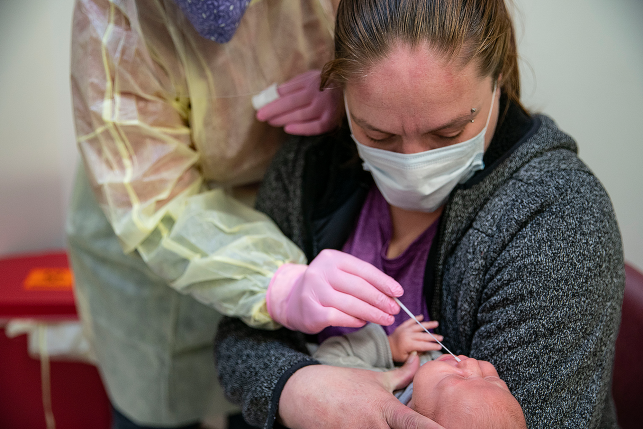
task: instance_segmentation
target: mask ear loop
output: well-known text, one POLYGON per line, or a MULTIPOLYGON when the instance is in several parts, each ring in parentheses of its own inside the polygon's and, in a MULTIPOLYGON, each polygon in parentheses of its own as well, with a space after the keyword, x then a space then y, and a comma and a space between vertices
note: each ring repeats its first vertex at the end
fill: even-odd
POLYGON ((493 109, 495 101, 497 88, 497 80, 494 84, 494 89, 492 93, 492 101, 489 113, 487 119, 484 129, 486 130, 490 121, 490 119, 493 109))

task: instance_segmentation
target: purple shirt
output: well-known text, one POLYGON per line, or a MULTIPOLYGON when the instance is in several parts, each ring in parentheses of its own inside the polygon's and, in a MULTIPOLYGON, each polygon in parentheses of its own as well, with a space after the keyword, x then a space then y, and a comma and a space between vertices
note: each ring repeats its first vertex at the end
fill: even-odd
MULTIPOLYGON (((404 289, 404 295, 398 299, 415 315, 422 314, 425 321, 430 320, 423 291, 425 267, 431 245, 437 229, 437 220, 429 227, 399 256, 391 259, 386 257, 392 233, 392 224, 388 204, 376 186, 372 185, 361 211, 357 224, 341 251, 343 251, 371 264, 399 282, 404 289)), ((317 335, 320 342, 327 338, 352 332, 360 328, 328 327, 317 335)), ((395 317, 394 323, 389 326, 384 326, 387 335, 391 334, 399 324, 410 318, 401 310, 395 317)))

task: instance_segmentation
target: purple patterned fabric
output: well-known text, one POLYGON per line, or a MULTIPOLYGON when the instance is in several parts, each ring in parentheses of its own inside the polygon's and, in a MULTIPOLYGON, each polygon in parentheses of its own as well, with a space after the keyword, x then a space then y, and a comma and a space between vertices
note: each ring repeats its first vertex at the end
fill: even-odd
MULTIPOLYGON (((361 210, 357 224, 351 235, 341 250, 370 263, 399 282, 405 291, 400 300, 414 315, 423 314, 425 322, 430 320, 423 292, 425 267, 431 245, 437 230, 437 220, 428 228, 398 257, 391 259, 386 257, 392 232, 392 226, 388 204, 376 186, 373 185, 361 210)), ((318 334, 318 339, 320 343, 327 338, 352 332, 360 328, 328 327, 318 334)), ((401 310, 395 317, 394 323, 389 326, 384 326, 387 335, 391 334, 399 324, 410 318, 401 310)))
POLYGON ((174 0, 178 5, 194 27, 201 36, 219 43, 225 43, 231 40, 247 7, 250 3, 250 0, 174 0))

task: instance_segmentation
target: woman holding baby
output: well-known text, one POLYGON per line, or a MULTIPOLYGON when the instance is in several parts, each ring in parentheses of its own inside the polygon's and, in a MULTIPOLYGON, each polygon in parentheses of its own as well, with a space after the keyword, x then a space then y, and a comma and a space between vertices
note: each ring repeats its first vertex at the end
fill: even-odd
MULTIPOLYGON (((462 363, 444 357, 416 373, 416 392, 424 403, 404 406, 390 393, 409 383, 420 365, 412 352, 403 367, 386 373, 322 365, 308 353, 304 335, 284 328, 273 332, 255 330, 231 318, 220 324, 216 347, 217 367, 228 397, 241 404, 247 421, 268 428, 278 423, 293 428, 437 427, 464 410, 465 393, 445 397, 433 395, 445 376, 453 386, 479 378, 477 389, 448 390, 444 392, 485 392, 487 388, 504 390, 520 404, 527 427, 616 427, 610 389, 614 342, 618 328, 624 279, 621 239, 610 201, 599 181, 577 156, 577 144, 546 116, 528 112, 520 103, 520 84, 514 27, 504 0, 342 0, 336 18, 335 59, 324 66, 322 86, 343 88, 347 118, 341 130, 324 136, 292 139, 277 155, 263 183, 257 203, 305 253, 312 267, 323 275, 325 263, 346 254, 368 262, 398 281, 405 290, 400 299, 413 313, 440 323, 437 329, 445 346, 462 358, 462 363)), ((300 286, 315 279, 295 264, 285 264, 277 274, 300 286)), ((268 290, 268 310, 274 319, 287 327, 293 310, 270 306, 270 294, 280 297, 279 281, 268 290)), ((351 334, 350 330, 328 326, 316 339, 351 334)), ((400 312, 385 331, 389 338, 408 317, 400 312)), ((361 279, 355 274, 354 289, 342 289, 348 301, 360 292, 361 279)), ((416 351, 435 350, 435 344, 418 339, 416 351)), ((392 299, 378 297, 380 308, 396 308, 392 299)), ((365 323, 354 319, 343 325, 355 328, 365 323)), ((319 333, 317 326, 305 333, 319 333)))

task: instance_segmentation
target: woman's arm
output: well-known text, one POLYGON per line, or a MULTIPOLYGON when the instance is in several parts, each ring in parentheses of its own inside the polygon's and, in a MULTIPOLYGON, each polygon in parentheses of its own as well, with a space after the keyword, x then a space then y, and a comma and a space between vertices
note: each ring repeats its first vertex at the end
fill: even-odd
MULTIPOLYGON (((485 274, 486 282, 473 323, 478 326, 471 340, 470 356, 492 362, 523 408, 529 427, 581 427, 585 428, 612 427, 613 423, 602 419, 612 417, 614 412, 605 412, 611 406, 610 389, 614 344, 620 320, 620 309, 624 284, 622 250, 619 232, 609 198, 596 178, 583 168, 578 167, 579 161, 570 159, 567 165, 569 170, 554 174, 546 185, 539 179, 530 182, 527 173, 522 178, 526 180, 517 184, 521 189, 516 199, 506 203, 535 207, 527 217, 505 217, 504 224, 494 226, 499 231, 516 231, 509 241, 487 249, 489 253, 499 252, 485 274)), ((463 308, 473 302, 463 297, 459 305, 463 308)), ((456 266, 465 261, 451 261, 456 266)))
POLYGON ((391 392, 408 385, 419 367, 419 358, 415 353, 402 368, 385 372, 378 372, 362 369, 344 368, 321 365, 306 367, 294 373, 285 386, 279 404, 279 416, 284 425, 290 428, 331 429, 341 428, 372 429, 439 429, 443 427, 423 416, 400 402, 391 392))
POLYGON ((275 331, 265 331, 250 328, 237 319, 224 317, 220 323, 215 340, 215 359, 220 381, 226 395, 230 401, 241 406, 244 417, 251 424, 261 427, 272 427, 276 418, 280 394, 287 380, 295 371, 306 366, 319 364, 307 352, 303 335, 283 328, 275 331))
POLYGON ((355 428, 438 429, 440 426, 403 405, 391 392, 395 389, 408 384, 419 367, 419 359, 410 360, 400 369, 384 372, 316 365, 316 361, 306 354, 302 335, 282 328, 276 331, 262 331, 250 328, 236 319, 224 318, 219 327, 215 343, 215 357, 221 383, 227 396, 232 402, 241 405, 244 417, 251 424, 265 428, 272 428, 277 418, 285 425, 292 428, 355 428))

